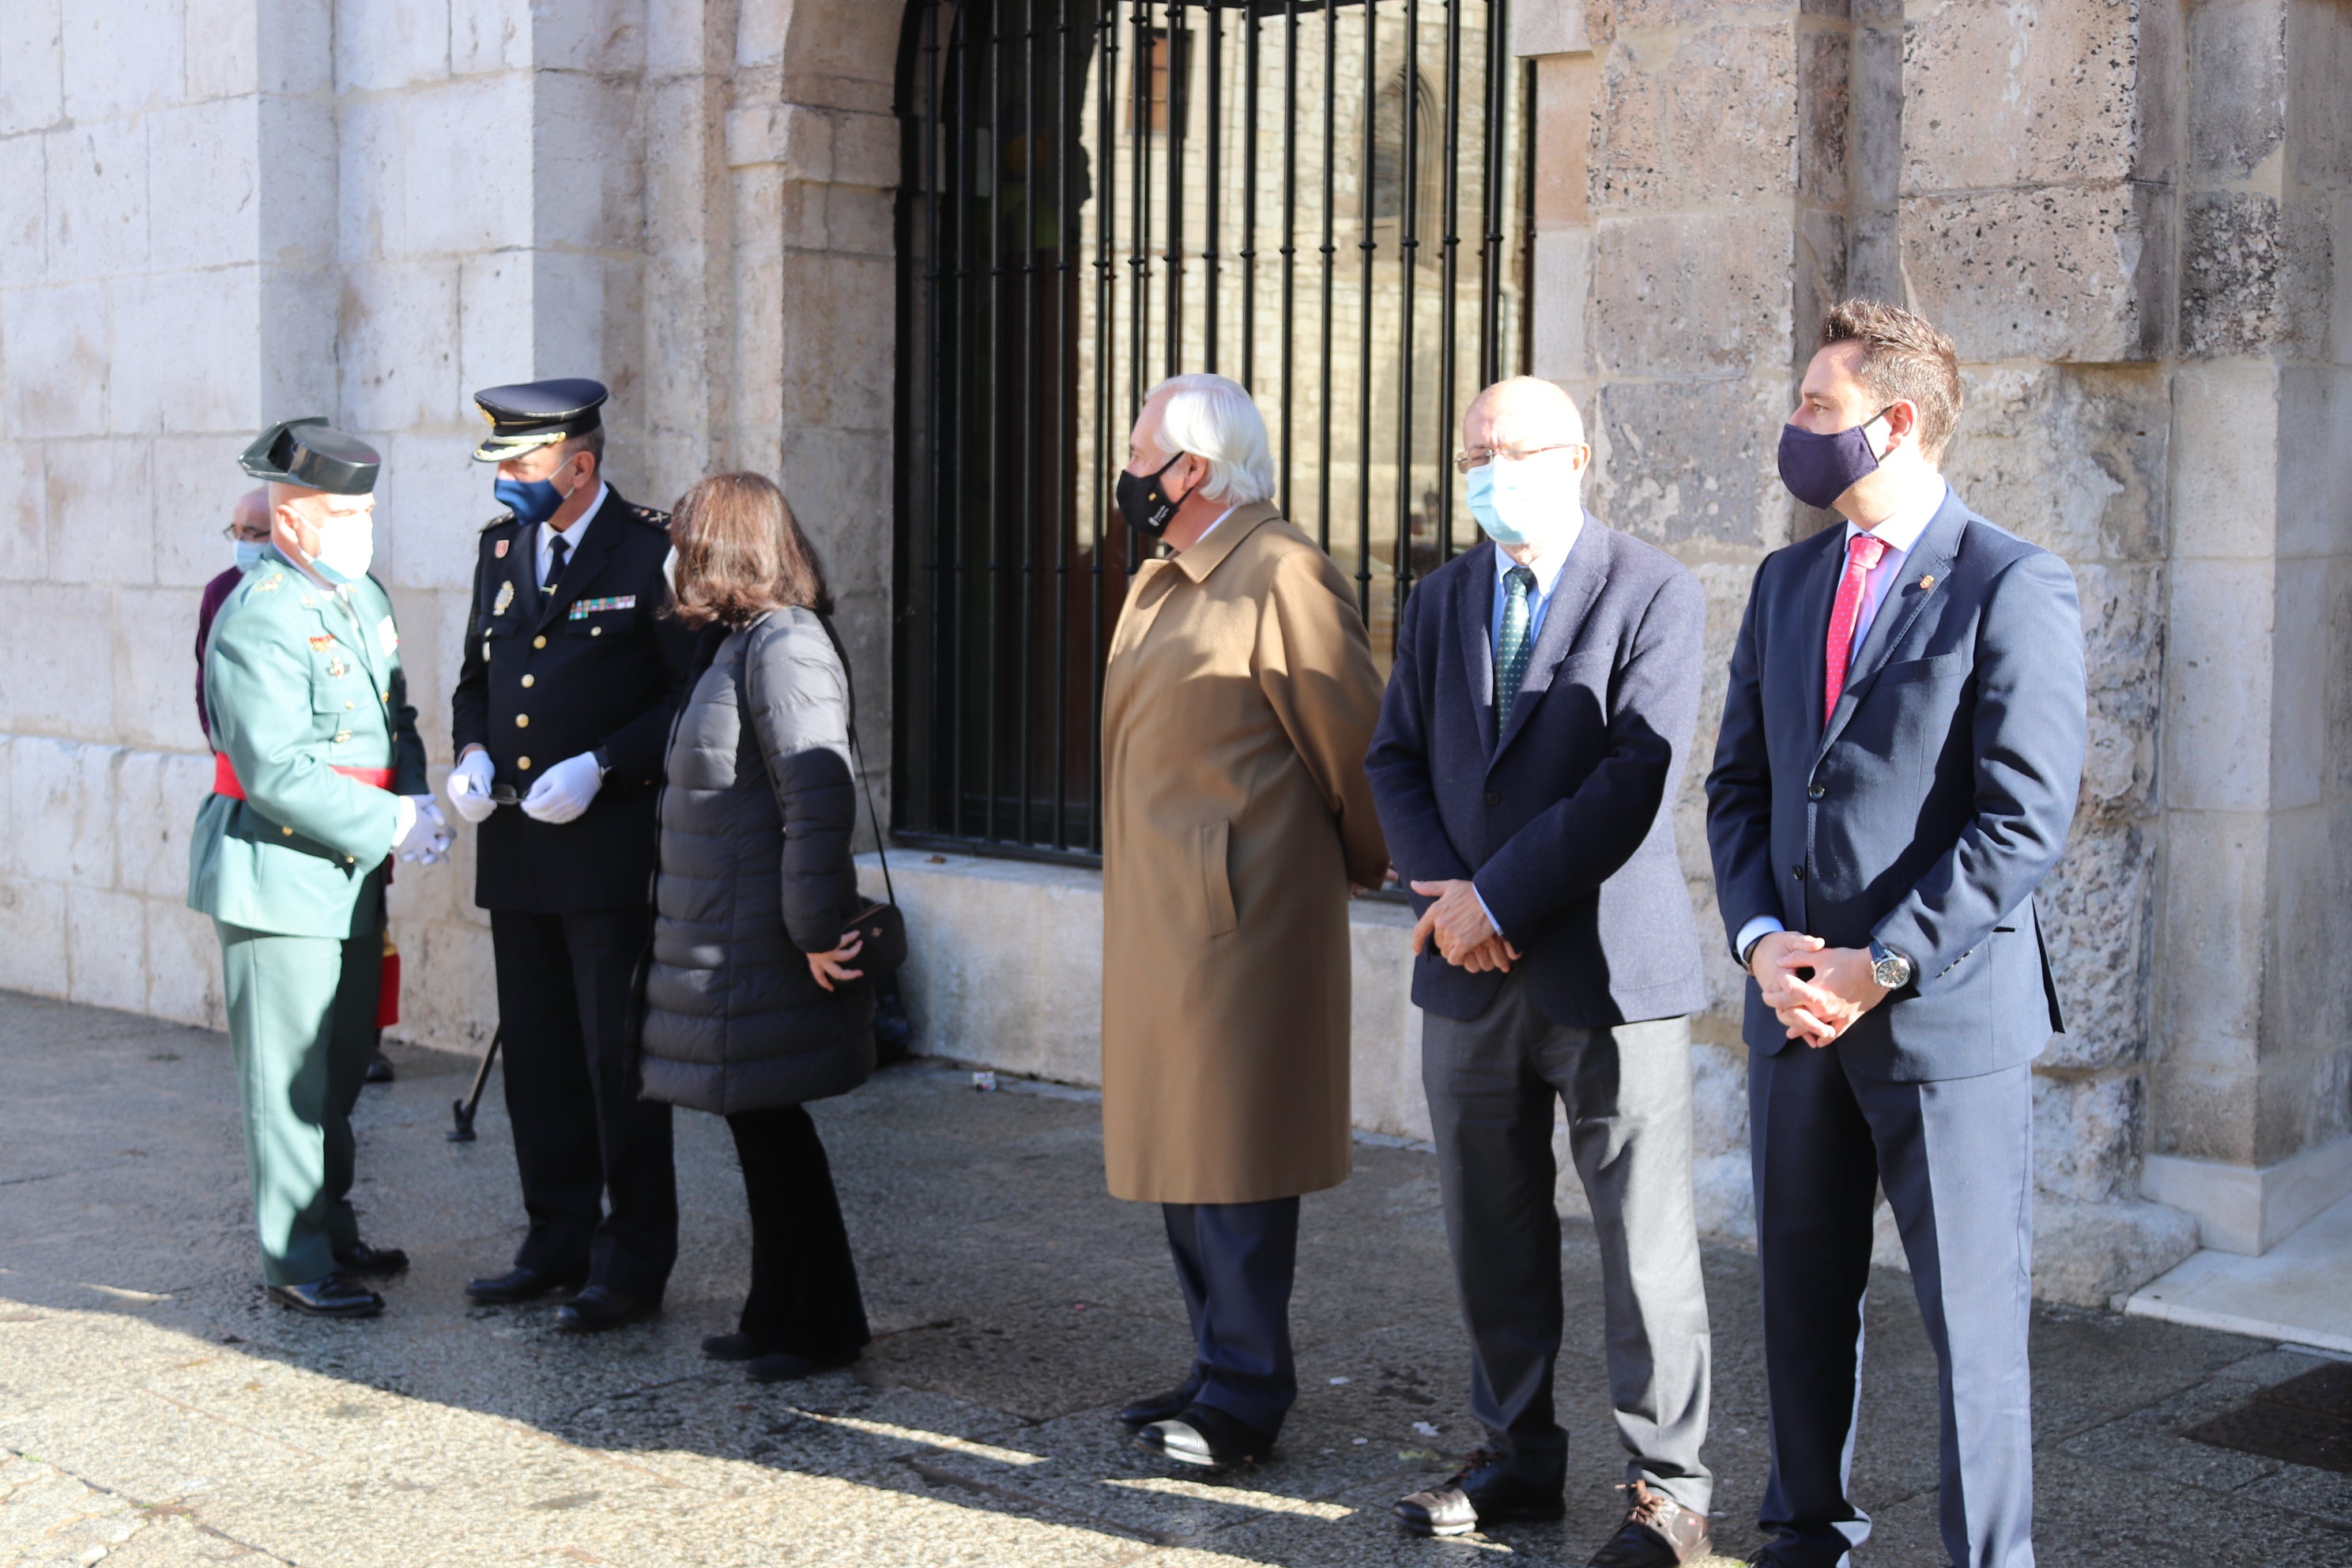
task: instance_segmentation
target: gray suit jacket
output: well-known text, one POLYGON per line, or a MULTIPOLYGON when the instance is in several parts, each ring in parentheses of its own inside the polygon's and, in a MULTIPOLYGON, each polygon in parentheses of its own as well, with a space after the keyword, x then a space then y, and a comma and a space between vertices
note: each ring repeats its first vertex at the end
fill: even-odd
MULTIPOLYGON (((1865 946, 1873 937, 1914 960, 1916 979, 1857 1022, 1838 1046, 1865 1075, 1908 1081, 1971 1077, 2032 1059, 2063 1024, 2032 895, 2061 857, 2074 809, 2085 744, 2087 682, 2075 584, 2063 561, 1973 514, 1949 491, 1872 621, 1834 712, 1822 716, 1828 617, 1845 558, 1843 528, 1832 528, 1770 555, 1759 565, 1736 645, 1708 795, 1710 845, 1727 936, 1768 913, 1836 947, 1865 946)), ((1749 980, 1743 1034, 1753 1049, 1771 1054, 1790 1043, 1749 980)))

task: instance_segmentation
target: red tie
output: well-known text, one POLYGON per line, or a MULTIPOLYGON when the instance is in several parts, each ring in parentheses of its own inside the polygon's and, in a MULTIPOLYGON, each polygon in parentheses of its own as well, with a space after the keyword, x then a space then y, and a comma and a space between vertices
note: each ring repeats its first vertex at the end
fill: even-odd
POLYGON ((1835 709, 1845 682, 1854 629, 1864 603, 1869 574, 1877 567, 1886 548, 1884 542, 1869 532, 1857 532, 1848 541, 1849 561, 1836 595, 1828 634, 1823 716, 1825 727, 1835 709))

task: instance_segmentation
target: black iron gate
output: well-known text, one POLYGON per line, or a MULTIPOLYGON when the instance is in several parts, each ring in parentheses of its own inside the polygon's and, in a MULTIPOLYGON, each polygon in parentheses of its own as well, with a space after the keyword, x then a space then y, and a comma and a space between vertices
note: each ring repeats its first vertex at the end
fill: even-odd
POLYGON ((1151 384, 1181 371, 1217 370, 1248 385, 1267 417, 1283 512, 1317 537, 1349 575, 1383 663, 1411 584, 1474 536, 1450 462, 1467 395, 1526 364, 1533 78, 1510 57, 1506 0, 912 0, 905 29, 898 108, 907 130, 900 216, 895 824, 903 837, 966 848, 1092 860, 1100 847, 1097 811, 1100 670, 1130 574, 1147 551, 1108 501, 1133 418, 1151 384))

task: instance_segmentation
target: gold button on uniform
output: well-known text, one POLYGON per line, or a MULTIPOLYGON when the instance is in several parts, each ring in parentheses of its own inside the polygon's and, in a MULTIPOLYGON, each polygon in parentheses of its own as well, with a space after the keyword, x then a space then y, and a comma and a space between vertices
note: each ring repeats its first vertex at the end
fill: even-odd
POLYGON ((532 647, 538 649, 543 649, 546 645, 546 638, 544 635, 535 636, 532 647))
POLYGON ((520 728, 527 728, 530 721, 528 714, 518 714, 515 721, 516 726, 520 728))
POLYGON ((333 738, 333 742, 339 744, 347 742, 351 738, 351 731, 341 731, 333 738))
POLYGON ((518 766, 520 770, 529 770, 531 765, 531 760, 527 756, 522 756, 518 758, 518 766))
POLYGON ((527 689, 532 687, 535 683, 535 676, 526 673, 521 679, 520 684, 527 689))
POLYGON ((344 705, 347 710, 352 709, 354 705, 352 700, 347 700, 344 705))
POLYGON ((289 836, 292 836, 295 830, 289 826, 284 826, 281 830, 284 835, 289 836))
POLYGON ((590 634, 592 637, 600 637, 603 628, 600 626, 594 626, 591 628, 590 634))

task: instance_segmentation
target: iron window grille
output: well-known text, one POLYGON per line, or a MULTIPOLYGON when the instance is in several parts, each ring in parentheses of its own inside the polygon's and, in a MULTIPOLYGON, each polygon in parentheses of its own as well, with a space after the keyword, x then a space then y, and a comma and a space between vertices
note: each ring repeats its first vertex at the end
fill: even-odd
POLYGON ((1507 0, 912 0, 903 33, 898 110, 906 130, 900 197, 894 772, 896 836, 954 849, 1096 862, 1102 666, 1129 578, 1150 552, 1109 501, 1133 418, 1150 385, 1180 371, 1217 370, 1248 385, 1265 414, 1277 467, 1277 502, 1349 574, 1383 668, 1412 583, 1475 539, 1452 458, 1463 405, 1478 386, 1528 367, 1533 70, 1510 57, 1507 0))

